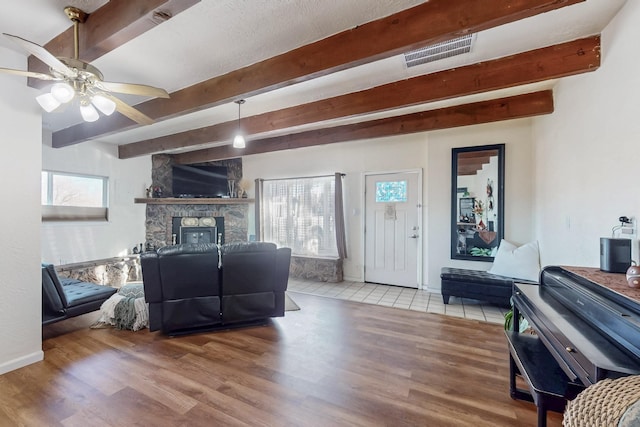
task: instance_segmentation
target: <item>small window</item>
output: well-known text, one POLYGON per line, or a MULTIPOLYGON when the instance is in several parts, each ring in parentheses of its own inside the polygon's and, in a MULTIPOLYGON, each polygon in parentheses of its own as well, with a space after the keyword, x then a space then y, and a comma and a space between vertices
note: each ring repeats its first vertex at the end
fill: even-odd
POLYGON ((108 220, 108 178, 106 177, 47 171, 42 171, 41 186, 42 219, 46 221, 81 221, 108 220))
POLYGON ((407 180, 401 181, 384 181, 376 182, 376 202, 386 203, 387 202, 407 202, 407 180))

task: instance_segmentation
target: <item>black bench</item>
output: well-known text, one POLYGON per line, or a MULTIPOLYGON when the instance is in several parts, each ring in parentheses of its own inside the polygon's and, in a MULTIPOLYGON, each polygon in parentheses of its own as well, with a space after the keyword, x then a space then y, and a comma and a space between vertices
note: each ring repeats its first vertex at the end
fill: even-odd
POLYGON ((546 427, 547 410, 563 413, 568 401, 574 399, 584 387, 572 382, 562 370, 551 354, 537 336, 505 330, 510 352, 510 398, 533 402, 537 407, 538 427, 546 427), (516 380, 520 376, 528 386, 528 390, 519 388, 516 380))
POLYGON ((448 305, 450 296, 474 299, 484 301, 506 307, 510 307, 510 299, 512 295, 512 289, 514 281, 522 283, 538 283, 525 280, 523 280, 492 274, 485 271, 481 271, 444 267, 441 269, 441 291, 444 303, 448 305))

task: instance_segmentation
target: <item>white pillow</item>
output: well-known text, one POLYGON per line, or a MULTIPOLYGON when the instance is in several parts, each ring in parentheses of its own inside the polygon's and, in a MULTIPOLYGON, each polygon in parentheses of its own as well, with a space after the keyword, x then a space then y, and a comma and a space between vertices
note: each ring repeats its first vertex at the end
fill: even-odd
POLYGON ((503 239, 500 243, 498 250, 495 256, 493 265, 488 272, 492 274, 538 282, 540 272, 539 249, 537 241, 531 242, 519 247, 503 239))

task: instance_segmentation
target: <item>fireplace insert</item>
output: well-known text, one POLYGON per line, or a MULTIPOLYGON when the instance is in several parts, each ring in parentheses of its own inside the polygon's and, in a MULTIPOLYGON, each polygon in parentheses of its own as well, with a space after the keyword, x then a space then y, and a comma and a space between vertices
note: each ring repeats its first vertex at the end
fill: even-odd
POLYGON ((172 244, 191 243, 211 243, 224 244, 224 217, 172 217, 172 244))

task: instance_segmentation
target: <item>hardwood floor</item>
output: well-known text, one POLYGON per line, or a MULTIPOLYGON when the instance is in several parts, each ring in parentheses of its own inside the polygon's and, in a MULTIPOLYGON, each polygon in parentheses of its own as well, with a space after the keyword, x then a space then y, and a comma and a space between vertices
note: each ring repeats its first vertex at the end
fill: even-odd
MULTIPOLYGON (((164 426, 449 426, 536 426, 536 410, 533 404, 511 400, 508 391, 508 352, 501 326, 477 321, 301 294, 290 293, 302 310, 290 312, 266 326, 171 338, 145 330, 137 332, 87 328, 99 315, 94 313, 45 327, 43 331, 44 361, 0 376, 0 426, 121 426, 125 425, 164 426)), ((561 426, 562 415, 551 413, 548 426, 561 426)))

